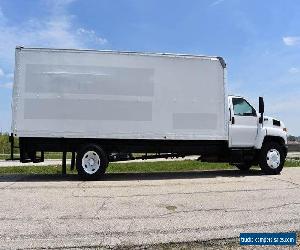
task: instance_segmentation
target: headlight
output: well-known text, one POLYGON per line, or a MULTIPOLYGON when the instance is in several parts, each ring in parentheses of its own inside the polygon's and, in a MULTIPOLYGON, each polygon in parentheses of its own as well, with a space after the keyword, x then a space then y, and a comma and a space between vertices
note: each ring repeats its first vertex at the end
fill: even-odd
POLYGON ((283 131, 286 132, 287 132, 287 128, 283 128, 283 131))

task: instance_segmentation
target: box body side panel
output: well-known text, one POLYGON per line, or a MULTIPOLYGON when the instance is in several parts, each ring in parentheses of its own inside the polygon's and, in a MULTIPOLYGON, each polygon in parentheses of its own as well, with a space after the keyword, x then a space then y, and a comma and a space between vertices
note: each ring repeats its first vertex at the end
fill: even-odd
POLYGON ((89 51, 73 51, 37 49, 16 49, 16 64, 13 100, 13 121, 12 125, 14 134, 21 137, 50 137, 83 138, 147 139, 212 140, 227 140, 228 136, 227 130, 226 113, 227 98, 224 85, 224 70, 217 58, 186 57, 152 56, 135 54, 105 53, 89 51))

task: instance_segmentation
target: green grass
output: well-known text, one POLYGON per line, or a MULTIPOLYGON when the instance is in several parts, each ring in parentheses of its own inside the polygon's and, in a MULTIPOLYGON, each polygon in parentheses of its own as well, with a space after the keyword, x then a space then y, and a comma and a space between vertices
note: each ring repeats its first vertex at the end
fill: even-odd
POLYGON ((300 167, 300 161, 298 160, 290 159, 292 160, 288 159, 290 160, 286 160, 284 167, 300 167))
POLYGON ((121 172, 141 172, 145 173, 150 172, 158 172, 165 171, 163 172, 176 171, 187 171, 196 170, 219 169, 228 169, 233 168, 229 164, 219 163, 209 163, 201 162, 194 160, 185 160, 183 161, 172 161, 150 162, 125 163, 121 164, 113 163, 109 165, 108 172, 116 173, 121 172))
MULTIPOLYGON (((47 159, 62 159, 62 153, 50 152, 46 152, 44 156, 46 160, 47 159)), ((0 160, 5 160, 9 158, 10 158, 10 154, 0 154, 0 160)), ((69 151, 67 154, 67 159, 71 159, 71 154, 69 151)), ((14 153, 14 158, 19 158, 19 153, 14 153)), ((38 156, 40 156, 39 154, 38 156)))
MULTIPOLYGON (((183 161, 174 161, 150 162, 128 163, 113 163, 109 164, 107 171, 109 173, 119 173, 123 172, 130 173, 138 172, 138 173, 161 172, 183 171, 204 170, 214 170, 231 169, 235 169, 235 167, 228 164, 222 163, 207 163, 189 160, 183 161)), ((61 166, 17 166, 15 167, 0 167, 0 174, 61 174, 61 166)), ((300 161, 292 160, 287 160, 284 167, 300 167, 300 161)), ((67 166, 67 174, 77 174, 76 170, 70 172, 70 166, 67 166)))
MULTIPOLYGON (((0 167, 0 175, 3 174, 45 174, 57 174, 61 173, 61 166, 15 166, 11 167, 0 167)), ((71 173, 69 170, 67 171, 70 173, 71 173)))
MULTIPOLYGON (((0 154, 0 160, 5 160, 9 158, 10 158, 10 154, 8 154, 4 153, 6 154, 0 154)), ((15 157, 19 157, 19 155, 15 155, 15 157)))

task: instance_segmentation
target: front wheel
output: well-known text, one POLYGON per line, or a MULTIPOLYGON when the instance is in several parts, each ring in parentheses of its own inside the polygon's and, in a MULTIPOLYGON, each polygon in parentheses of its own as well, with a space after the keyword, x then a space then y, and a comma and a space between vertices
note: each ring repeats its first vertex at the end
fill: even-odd
POLYGON ((87 180, 93 180, 98 179, 103 176, 105 172, 108 165, 108 161, 106 153, 102 150, 102 148, 95 144, 88 144, 79 150, 77 154, 76 161, 76 166, 79 176, 87 180))
POLYGON ((260 157, 259 166, 260 164, 261 169, 264 173, 269 174, 275 175, 280 173, 282 171, 285 159, 285 156, 284 151, 281 145, 277 143, 273 142, 268 142, 263 145, 263 146, 261 150, 260 157))

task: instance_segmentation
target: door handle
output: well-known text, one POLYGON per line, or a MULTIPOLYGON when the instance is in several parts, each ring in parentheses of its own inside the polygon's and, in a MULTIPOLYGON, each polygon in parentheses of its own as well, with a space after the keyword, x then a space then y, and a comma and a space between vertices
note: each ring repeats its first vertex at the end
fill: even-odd
POLYGON ((235 124, 235 117, 232 117, 231 122, 232 120, 232 124, 235 124))

